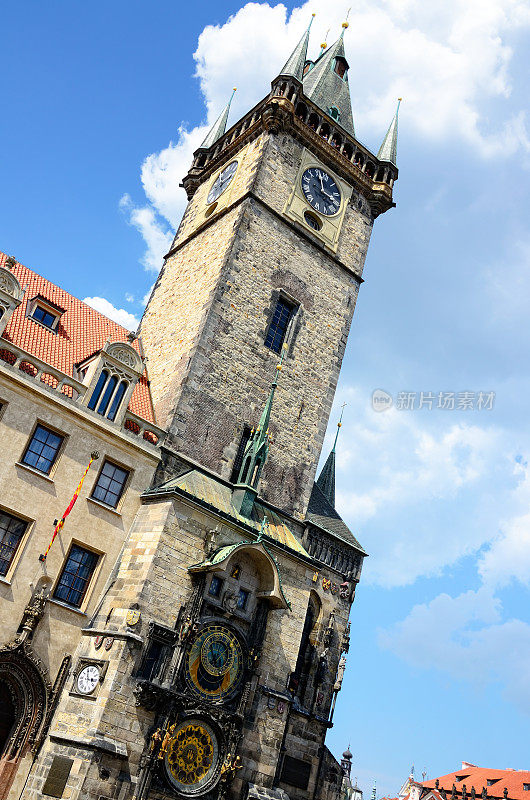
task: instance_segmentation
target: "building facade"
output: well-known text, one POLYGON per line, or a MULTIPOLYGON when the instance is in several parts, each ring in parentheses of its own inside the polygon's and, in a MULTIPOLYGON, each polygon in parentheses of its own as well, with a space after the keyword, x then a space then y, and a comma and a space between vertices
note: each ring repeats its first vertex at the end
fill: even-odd
MULTIPOLYGON (((199 148, 183 184, 190 200, 141 322, 138 338, 127 344, 138 383, 120 377, 105 400, 111 371, 104 366, 115 343, 102 344, 76 361, 77 381, 88 387, 80 402, 93 428, 115 426, 116 447, 137 447, 135 457, 113 451, 105 460, 135 476, 129 493, 130 513, 100 535, 113 548, 81 610, 86 616, 69 628, 69 656, 46 729, 41 726, 31 762, 8 797, 129 798, 284 798, 333 800, 341 795, 344 771, 324 745, 345 671, 350 635, 349 613, 366 553, 335 510, 335 444, 316 482, 316 471, 352 318, 374 219, 393 205, 392 188, 396 177, 397 112, 377 157, 357 141, 353 125, 343 36, 313 62, 307 58, 308 28, 263 101, 226 131, 230 103, 199 148), (148 356, 150 391, 160 429, 134 411, 135 394, 148 391, 140 355, 148 356), (126 383, 120 407, 125 423, 101 418, 100 404, 108 415, 121 383, 126 383)), ((53 603, 57 589, 53 588, 41 597, 45 607, 53 603)), ((97 535, 86 523, 92 550, 97 535)))

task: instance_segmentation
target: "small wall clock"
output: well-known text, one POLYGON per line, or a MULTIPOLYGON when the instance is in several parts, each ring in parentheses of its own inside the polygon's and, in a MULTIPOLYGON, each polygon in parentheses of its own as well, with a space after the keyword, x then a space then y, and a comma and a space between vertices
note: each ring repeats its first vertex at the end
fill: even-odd
POLYGON ((238 165, 238 161, 234 160, 221 171, 215 180, 211 188, 207 197, 207 204, 210 204, 217 200, 220 196, 229 186, 237 170, 238 165))
POLYGON ((95 664, 88 664, 82 668, 77 677, 76 686, 77 691, 86 695, 91 694, 97 686, 101 676, 100 668, 95 664))

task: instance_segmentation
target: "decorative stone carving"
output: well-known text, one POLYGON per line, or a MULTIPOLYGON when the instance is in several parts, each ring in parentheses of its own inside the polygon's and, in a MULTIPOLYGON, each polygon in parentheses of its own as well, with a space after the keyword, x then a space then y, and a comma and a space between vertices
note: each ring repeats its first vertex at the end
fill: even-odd
POLYGON ((115 359, 136 372, 141 373, 142 371, 142 365, 140 357, 134 348, 127 344, 123 343, 114 343, 107 346, 106 350, 109 356, 111 356, 115 359))
POLYGON ((0 267, 0 289, 15 300, 17 301, 21 301, 23 296, 23 292, 17 279, 9 270, 3 267, 0 267))

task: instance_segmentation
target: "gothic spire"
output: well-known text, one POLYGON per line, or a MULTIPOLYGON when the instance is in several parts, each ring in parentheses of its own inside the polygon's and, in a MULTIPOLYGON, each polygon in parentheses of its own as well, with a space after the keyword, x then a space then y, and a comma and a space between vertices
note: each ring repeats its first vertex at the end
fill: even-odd
POLYGON ((266 459, 269 451, 270 436, 269 431, 269 425, 271 416, 273 401, 278 382, 278 377, 281 370, 285 351, 284 345, 279 363, 276 368, 275 376, 257 428, 253 430, 246 446, 238 479, 238 483, 247 485, 256 488, 266 459))
POLYGON ((348 80, 348 65, 345 54, 343 37, 349 23, 343 22, 340 38, 327 49, 323 50, 318 58, 306 74, 303 81, 303 90, 306 97, 310 99, 326 113, 338 122, 348 133, 355 136, 348 80))
POLYGON ((398 127, 398 114, 400 105, 402 98, 398 98, 397 108, 393 119, 389 127, 378 153, 378 159, 382 161, 387 161, 397 166, 397 149, 398 127))
POLYGON ((281 76, 293 76, 302 82, 304 66, 306 61, 310 30, 315 14, 313 13, 308 27, 287 61, 280 73, 281 76))
POLYGON ((342 425, 342 420, 345 403, 342 408, 333 447, 316 482, 316 484, 333 508, 335 508, 335 464, 336 446, 340 429, 342 425))
POLYGON ((236 89, 234 86, 232 94, 225 108, 213 125, 200 147, 199 149, 209 149, 225 132, 230 108, 236 89))

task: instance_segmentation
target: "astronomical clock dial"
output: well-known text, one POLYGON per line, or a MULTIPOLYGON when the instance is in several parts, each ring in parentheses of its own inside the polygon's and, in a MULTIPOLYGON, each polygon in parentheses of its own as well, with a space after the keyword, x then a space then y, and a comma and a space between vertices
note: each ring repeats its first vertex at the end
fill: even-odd
POLYGON ((220 699, 233 692, 241 680, 243 669, 243 652, 238 638, 231 630, 223 625, 212 624, 205 627, 199 634, 192 644, 188 652, 186 662, 186 678, 188 685, 194 692, 207 699, 220 699))
POLYGON ((238 161, 234 160, 222 170, 222 171, 217 177, 213 184, 207 197, 207 204, 210 204, 217 200, 223 192, 227 189, 235 174, 238 166, 238 161))
POLYGON ((219 757, 219 748, 217 738, 211 727, 202 720, 196 719, 183 721, 179 726, 172 726, 172 737, 168 743, 165 755, 165 765, 168 777, 173 787, 182 794, 199 794, 207 790, 210 783, 215 776, 219 757))
POLYGON ((305 170, 302 175, 301 182, 302 190, 305 198, 312 207, 321 214, 327 216, 331 216, 339 212, 341 203, 341 192, 335 181, 325 170, 316 167, 312 167, 305 170))
POLYGON ((76 683, 78 691, 83 694, 89 694, 93 692, 97 685, 100 678, 100 670, 98 666, 93 664, 89 664, 80 671, 76 683))

